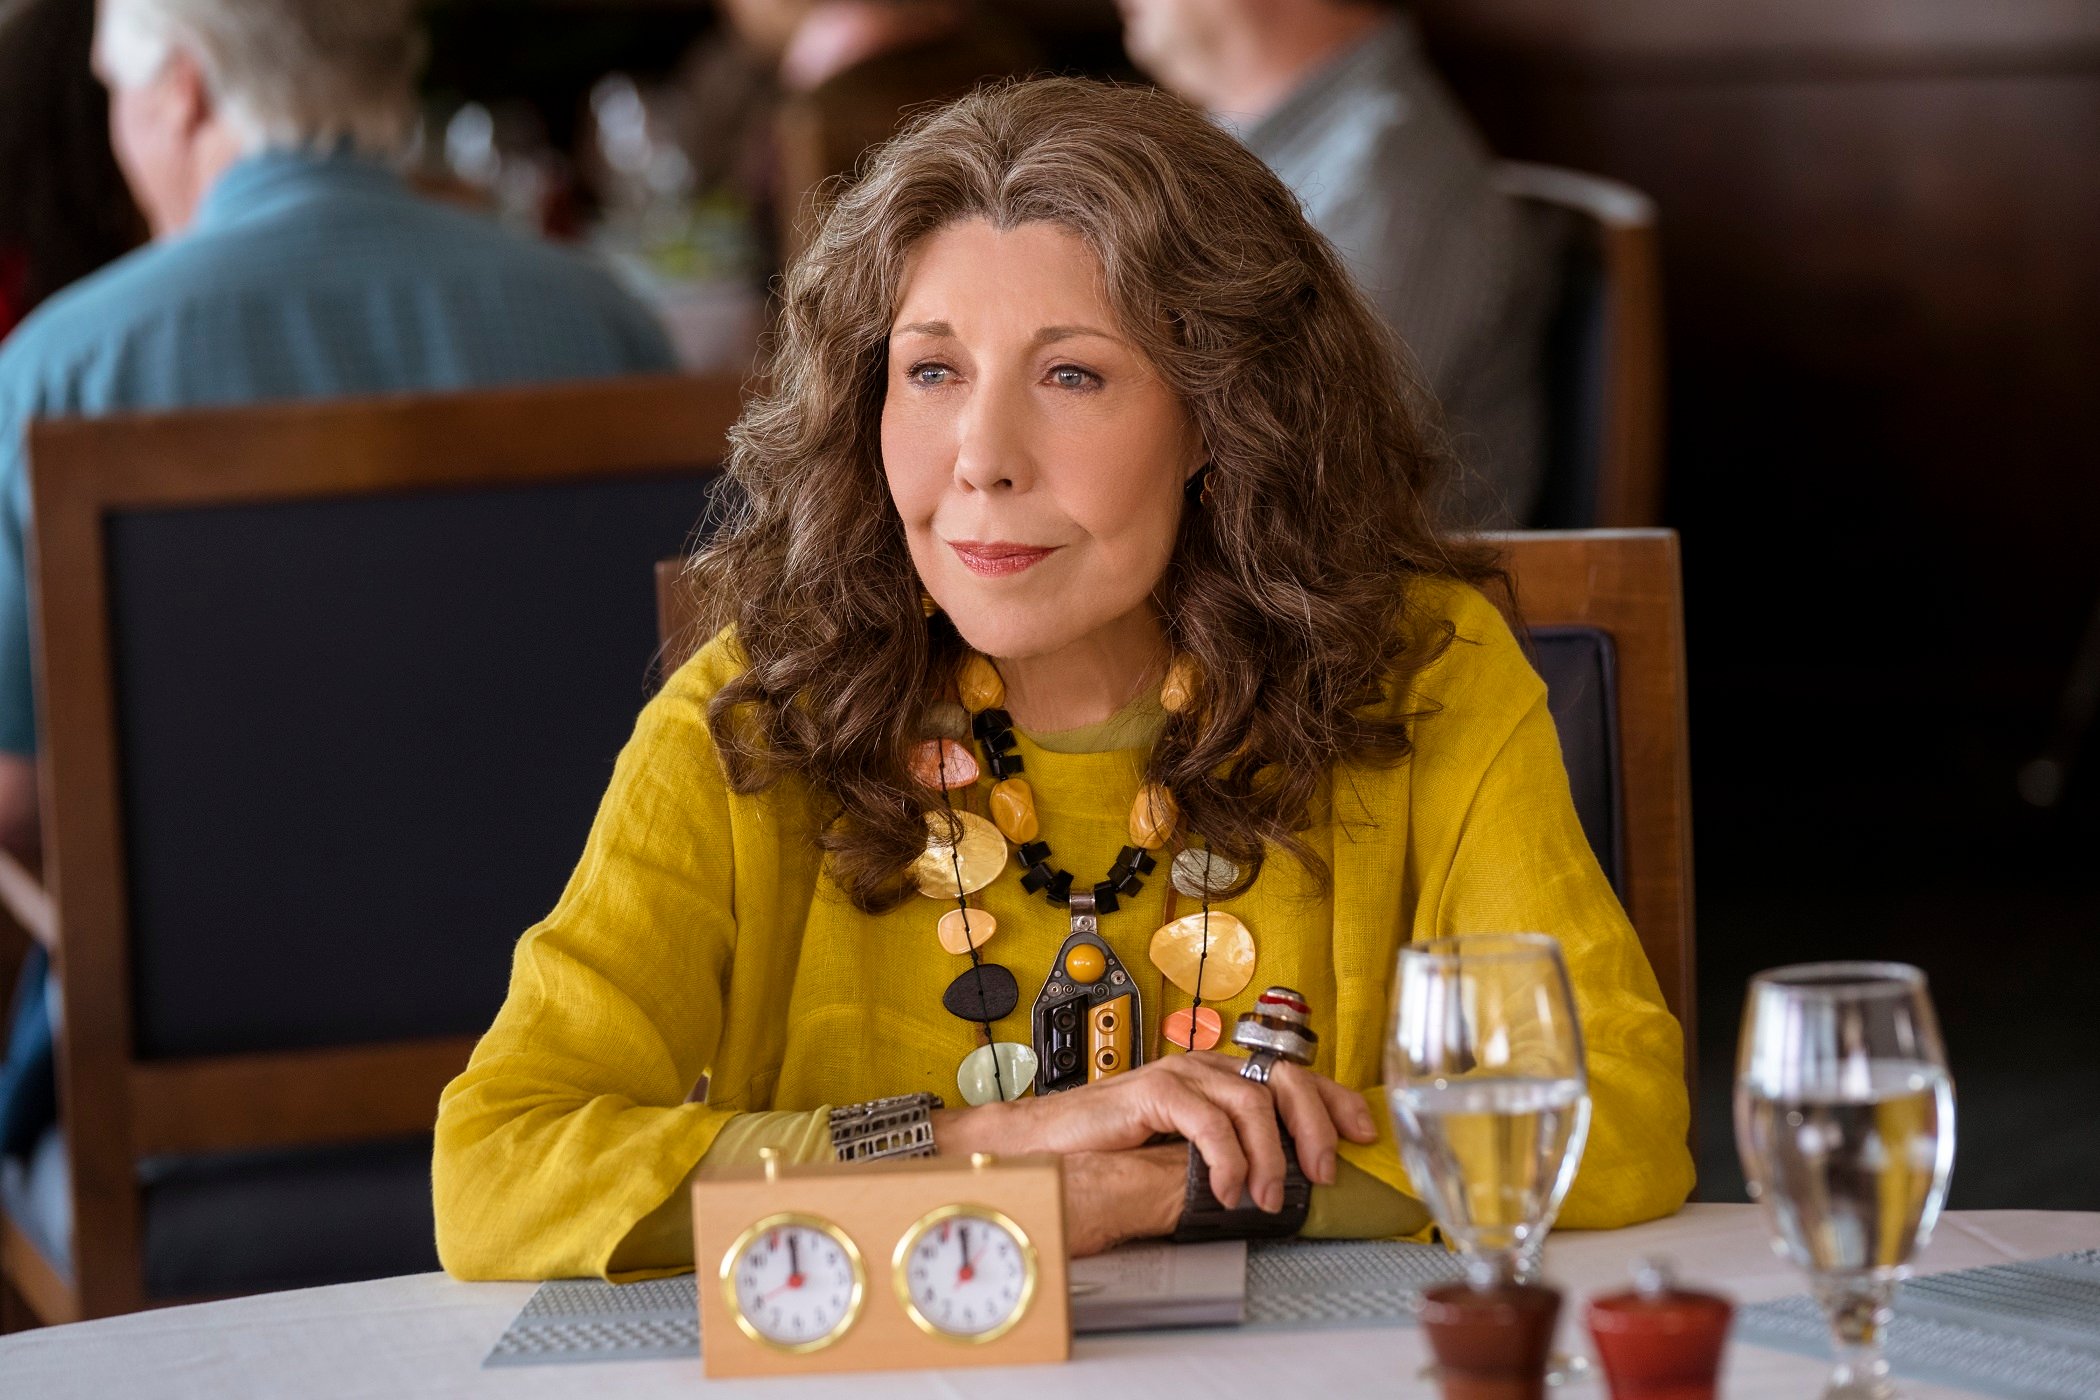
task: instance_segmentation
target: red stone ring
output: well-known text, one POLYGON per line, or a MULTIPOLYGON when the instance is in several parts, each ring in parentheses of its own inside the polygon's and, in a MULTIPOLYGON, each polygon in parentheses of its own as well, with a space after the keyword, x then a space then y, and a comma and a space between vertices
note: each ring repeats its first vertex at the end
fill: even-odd
POLYGON ((1309 1027, 1310 1007, 1302 995, 1288 986, 1270 986, 1258 997, 1255 1010, 1240 1015, 1233 1031, 1233 1043, 1249 1052, 1249 1058, 1239 1071, 1242 1077, 1266 1085, 1278 1059, 1309 1068, 1316 1060, 1318 1035, 1309 1027))

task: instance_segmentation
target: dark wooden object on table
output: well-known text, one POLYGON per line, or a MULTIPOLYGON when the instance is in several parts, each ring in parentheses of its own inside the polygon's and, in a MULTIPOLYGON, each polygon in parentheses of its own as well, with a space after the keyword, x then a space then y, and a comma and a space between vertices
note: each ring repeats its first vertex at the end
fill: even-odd
MULTIPOLYGON (((1510 532, 1487 537, 1503 548, 1523 626, 1592 628, 1610 635, 1615 654, 1618 785, 1625 842, 1621 897, 1661 986, 1666 1004, 1685 1030, 1687 1083, 1693 1075, 1696 1013, 1686 655, 1678 536, 1669 529, 1510 532)), ((697 607, 684 577, 685 560, 667 558, 656 565, 660 625, 667 670, 689 656, 699 645, 697 607)))
MULTIPOLYGON (((447 1036, 253 1053, 141 1057, 135 1045, 134 927, 129 898, 124 768, 137 757, 121 750, 111 549, 112 521, 146 513, 305 502, 462 499, 466 493, 664 480, 700 482, 724 455, 725 434, 740 409, 740 386, 731 381, 658 378, 435 396, 204 411, 165 416, 46 422, 32 427, 31 451, 44 739, 42 765, 45 885, 0 864, 0 896, 17 920, 53 945, 66 1001, 58 1048, 61 1116, 68 1143, 73 1226, 70 1279, 10 1220, 0 1228, 0 1267, 36 1316, 47 1324, 110 1315, 176 1299, 147 1298, 143 1281, 140 1160, 149 1156, 351 1143, 428 1131, 440 1088, 465 1065, 473 1037, 447 1036)), ((320 827, 316 839, 353 840, 355 834, 320 827)))
POLYGON ((1495 169, 1496 184, 1530 211, 1554 258, 1560 283, 1547 351, 1548 474, 1539 524, 1584 528, 1656 526, 1662 523, 1663 491, 1664 386, 1660 253, 1654 202, 1631 186, 1571 169, 1520 162, 1501 162, 1495 169))

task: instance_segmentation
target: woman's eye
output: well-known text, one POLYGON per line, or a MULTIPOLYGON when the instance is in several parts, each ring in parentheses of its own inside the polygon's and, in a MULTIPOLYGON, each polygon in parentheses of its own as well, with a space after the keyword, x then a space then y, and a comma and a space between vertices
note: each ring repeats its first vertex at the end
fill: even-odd
POLYGON ((931 387, 935 387, 945 384, 952 372, 947 366, 936 363, 921 363, 911 367, 907 372, 908 378, 918 384, 931 387))
POLYGON ((1091 372, 1074 366, 1058 366, 1051 371, 1051 380, 1062 388, 1079 390, 1097 387, 1100 382, 1099 377, 1091 372))

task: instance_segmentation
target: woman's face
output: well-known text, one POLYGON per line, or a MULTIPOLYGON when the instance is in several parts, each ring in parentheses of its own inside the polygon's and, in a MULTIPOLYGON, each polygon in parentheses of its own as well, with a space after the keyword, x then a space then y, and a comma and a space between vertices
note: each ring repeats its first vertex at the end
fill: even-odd
POLYGON ((1021 659, 1055 653, 1145 611, 1173 553, 1185 484, 1203 460, 1201 438, 1179 400, 1123 332, 1103 290, 1100 264, 1082 239, 1058 226, 1034 222, 1004 231, 974 219, 931 234, 911 253, 891 333, 880 446, 887 478, 922 583, 969 643, 994 658, 1021 659))

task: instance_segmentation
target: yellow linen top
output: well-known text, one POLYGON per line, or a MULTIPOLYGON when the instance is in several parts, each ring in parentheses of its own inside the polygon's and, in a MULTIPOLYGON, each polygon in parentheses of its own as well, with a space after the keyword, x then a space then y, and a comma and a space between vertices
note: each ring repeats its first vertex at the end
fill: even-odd
MULTIPOLYGON (((792 783, 752 796, 730 793, 705 728, 706 703, 739 665, 732 641, 719 637, 680 669, 644 711, 620 760, 577 869, 554 910, 519 941, 506 1004, 439 1106, 433 1174, 439 1257, 459 1278, 634 1277, 680 1265, 620 1257, 623 1241, 681 1190, 723 1130, 742 1114, 793 1112, 929 1089, 958 1104, 954 1073, 979 1033, 944 1010, 940 994, 968 961, 941 951, 932 929, 945 904, 917 897, 882 915, 861 914, 822 876, 813 805, 792 783), (705 1075, 706 1103, 687 1101, 705 1075)), ((1253 982, 1217 1007, 1228 1025, 1271 982, 1305 992, 1321 1042, 1316 1069, 1367 1095, 1382 1134, 1375 1145, 1341 1144, 1347 1164, 1407 1193, 1380 1086, 1389 981, 1401 943, 1474 931, 1545 931, 1562 939, 1586 1038, 1593 1116, 1583 1162, 1559 1218, 1565 1228, 1610 1228, 1664 1215, 1682 1204, 1692 1184, 1680 1030, 1576 819, 1543 684, 1491 603, 1464 585, 1419 581, 1416 616, 1449 618, 1457 640, 1388 705, 1416 713, 1413 755, 1392 768, 1341 767, 1306 839, 1332 868, 1330 891, 1289 857, 1273 856, 1248 894, 1216 905, 1247 922, 1259 948, 1253 982)), ((1018 733, 1019 752, 1061 867, 1104 872, 1121 847, 1145 752, 1057 753, 1018 733)), ((1029 1043, 1032 996, 1070 927, 1062 911, 1023 893, 1015 864, 975 898, 999 923, 986 955, 1016 973, 1022 1002, 995 1030, 998 1039, 1029 1043)), ((1190 1004, 1148 961, 1149 937, 1162 920, 1166 882, 1157 875, 1100 928, 1142 990, 1149 1059, 1158 1053, 1165 1014, 1190 1004)), ((807 1141, 808 1117, 770 1120, 807 1141)))

